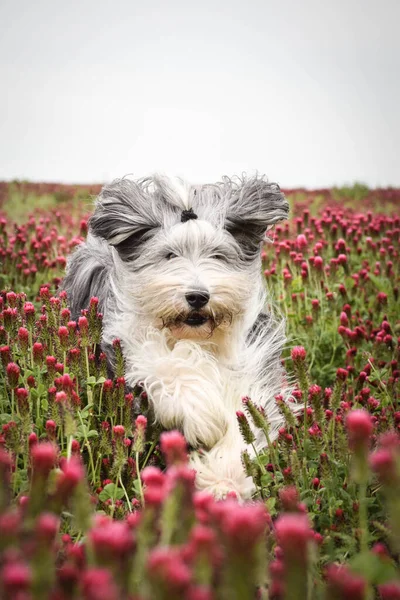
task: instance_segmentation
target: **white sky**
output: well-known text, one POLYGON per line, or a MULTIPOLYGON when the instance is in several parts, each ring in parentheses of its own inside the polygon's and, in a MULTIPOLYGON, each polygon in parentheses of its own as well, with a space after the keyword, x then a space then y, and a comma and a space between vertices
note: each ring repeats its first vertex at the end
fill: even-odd
POLYGON ((400 185, 400 0, 129 0, 36 0, 0 0, 0 179, 25 178, 33 180, 72 182, 99 182, 131 173, 138 177, 157 170, 198 182, 216 180, 223 176, 258 170, 285 187, 301 185, 311 187, 362 181, 372 186, 400 185))

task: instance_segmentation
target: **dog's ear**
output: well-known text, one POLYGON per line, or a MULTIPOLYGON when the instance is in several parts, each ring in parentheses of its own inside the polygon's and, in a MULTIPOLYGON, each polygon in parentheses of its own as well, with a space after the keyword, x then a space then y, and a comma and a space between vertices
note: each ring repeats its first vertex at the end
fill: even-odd
POLYGON ((94 235, 105 239, 108 243, 116 248, 122 259, 126 261, 133 260, 140 251, 141 244, 150 238, 161 225, 157 215, 154 196, 138 182, 127 179, 121 179, 104 186, 96 202, 95 211, 89 221, 90 230, 94 235))
POLYGON ((278 184, 269 182, 259 177, 239 180, 238 184, 228 179, 228 195, 224 228, 234 237, 241 247, 245 257, 251 259, 259 253, 261 243, 267 230, 275 224, 287 218, 289 211, 289 205, 278 184))

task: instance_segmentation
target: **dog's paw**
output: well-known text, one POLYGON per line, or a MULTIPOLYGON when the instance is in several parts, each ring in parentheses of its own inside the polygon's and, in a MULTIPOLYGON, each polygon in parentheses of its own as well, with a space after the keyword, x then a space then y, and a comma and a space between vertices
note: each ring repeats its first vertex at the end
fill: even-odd
POLYGON ((235 495, 240 502, 251 498, 255 490, 255 486, 252 478, 247 476, 241 463, 240 456, 241 448, 224 447, 212 450, 208 452, 193 451, 190 456, 190 463, 192 467, 196 472, 196 485, 197 489, 206 491, 214 495, 215 498, 219 500, 235 495))
POLYGON ((235 498, 239 501, 244 501, 247 496, 243 497, 240 492, 232 481, 228 480, 222 480, 210 486, 205 488, 205 491, 213 495, 216 500, 224 500, 228 498, 235 498))

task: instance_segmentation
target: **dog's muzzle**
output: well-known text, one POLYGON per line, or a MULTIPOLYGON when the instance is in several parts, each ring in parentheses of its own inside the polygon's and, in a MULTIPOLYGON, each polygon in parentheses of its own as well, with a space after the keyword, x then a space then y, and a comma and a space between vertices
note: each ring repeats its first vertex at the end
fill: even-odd
POLYGON ((202 325, 208 321, 210 317, 197 312, 193 312, 188 315, 188 316, 183 322, 187 325, 193 327, 198 327, 202 325))

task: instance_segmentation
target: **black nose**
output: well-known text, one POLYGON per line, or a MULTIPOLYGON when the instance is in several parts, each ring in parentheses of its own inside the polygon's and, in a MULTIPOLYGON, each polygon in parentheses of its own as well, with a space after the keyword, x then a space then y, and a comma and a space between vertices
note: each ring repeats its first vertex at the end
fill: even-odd
POLYGON ((186 294, 185 296, 188 303, 190 307, 195 309, 199 309, 206 305, 209 300, 210 296, 207 292, 203 291, 201 292, 191 292, 186 294))

